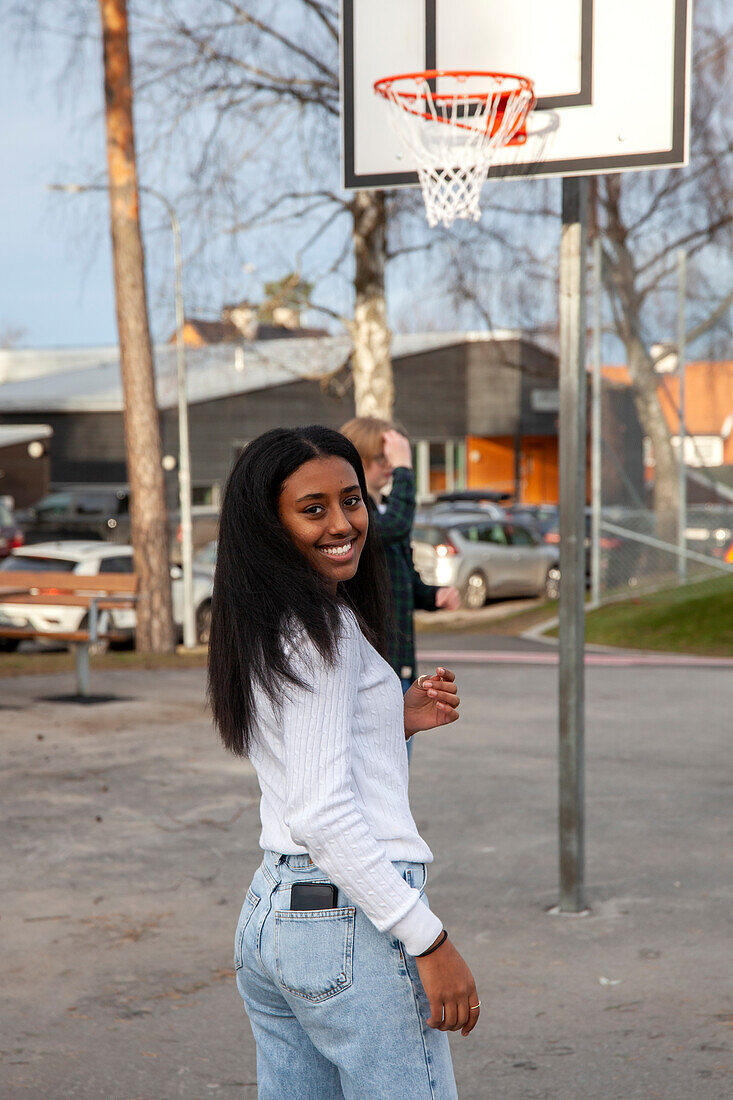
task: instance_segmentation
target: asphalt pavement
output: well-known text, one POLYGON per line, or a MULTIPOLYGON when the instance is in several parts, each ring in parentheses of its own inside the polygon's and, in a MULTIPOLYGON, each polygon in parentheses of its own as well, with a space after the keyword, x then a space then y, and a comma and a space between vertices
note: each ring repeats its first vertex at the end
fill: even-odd
MULTIPOLYGON (((515 661, 468 660, 458 663, 463 718, 450 728, 420 735, 413 757, 411 791, 415 820, 436 854, 429 885, 430 901, 474 970, 483 1005, 480 1024, 468 1039, 451 1038, 460 1097, 464 1100, 726 1100, 733 1095, 733 990, 730 961, 733 926, 733 820, 731 734, 733 683, 729 669, 709 667, 589 666, 587 677, 587 916, 553 916, 557 895, 556 790, 556 668, 523 662, 521 645, 515 661)), ((227 756, 215 741, 203 703, 204 671, 95 671, 94 688, 117 699, 94 707, 48 701, 68 687, 65 677, 24 676, 0 681, 0 797, 2 976, 0 1095, 38 1100, 194 1100, 256 1097, 254 1047, 232 976, 232 939, 241 899, 258 859, 257 783, 250 765, 227 756)), ((513 645, 486 635, 475 654, 513 645)))

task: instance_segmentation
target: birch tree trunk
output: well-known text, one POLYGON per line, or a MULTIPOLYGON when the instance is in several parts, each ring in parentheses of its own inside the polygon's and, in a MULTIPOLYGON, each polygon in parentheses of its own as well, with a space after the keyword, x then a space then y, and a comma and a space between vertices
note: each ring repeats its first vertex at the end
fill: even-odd
POLYGON ((605 179, 604 203, 607 220, 606 234, 612 245, 613 257, 603 264, 604 278, 617 305, 615 309, 616 329, 624 344, 633 387, 635 407, 644 433, 650 440, 655 459, 654 507, 657 536, 672 544, 676 543, 679 502, 679 485, 677 459, 658 393, 658 380, 652 357, 641 335, 643 295, 637 288, 637 275, 629 242, 628 232, 621 213, 621 179, 613 174, 605 179))
POLYGON ((99 0, 102 26, 111 233, 124 408, 124 426, 127 465, 130 488, 131 531, 136 571, 141 581, 137 611, 137 648, 145 652, 170 652, 174 645, 163 463, 146 295, 144 257, 139 218, 139 202, 133 128, 131 71, 126 0, 99 0))
POLYGON ((387 322, 385 290, 386 238, 386 210, 384 193, 379 191, 360 191, 355 194, 351 204, 353 224, 352 232, 355 257, 355 300, 353 321, 349 325, 354 345, 353 358, 353 377, 356 415, 377 417, 390 420, 393 414, 394 390, 390 349, 391 335, 387 322))
POLYGON ((679 508, 679 477, 677 456, 672 445, 668 426, 659 399, 657 389, 657 378, 651 357, 641 341, 633 338, 626 343, 627 359, 633 386, 636 411, 644 432, 651 442, 655 463, 654 486, 654 508, 657 536, 673 544, 676 540, 679 508))

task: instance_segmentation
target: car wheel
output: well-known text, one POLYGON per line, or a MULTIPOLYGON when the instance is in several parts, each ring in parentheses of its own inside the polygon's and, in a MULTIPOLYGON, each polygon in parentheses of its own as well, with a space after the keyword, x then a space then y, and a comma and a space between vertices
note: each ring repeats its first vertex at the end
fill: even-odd
POLYGON ((556 600, 559 598, 560 572, 559 566, 553 565, 548 571, 545 581, 545 597, 550 600, 556 600))
POLYGON ((488 597, 488 586, 485 578, 481 572, 474 572, 467 579, 463 595, 463 606, 468 609, 478 609, 484 606, 488 597))
POLYGON ((3 639, 0 639, 0 653, 12 653, 16 651, 20 643, 20 640, 16 638, 7 638, 3 639))
POLYGON ((208 602, 201 605, 196 612, 196 631, 197 641, 199 645, 209 645, 211 622, 211 603, 208 602))

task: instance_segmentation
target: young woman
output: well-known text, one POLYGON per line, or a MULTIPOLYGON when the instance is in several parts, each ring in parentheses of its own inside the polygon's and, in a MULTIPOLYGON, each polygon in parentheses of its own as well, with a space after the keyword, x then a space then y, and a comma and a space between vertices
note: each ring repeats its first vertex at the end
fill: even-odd
POLYGON ((384 659, 387 580, 378 541, 370 528, 362 463, 353 445, 339 433, 318 427, 268 431, 244 448, 229 478, 222 507, 212 610, 208 688, 215 722, 227 748, 252 760, 260 782, 263 861, 246 894, 235 936, 236 979, 256 1039, 259 1100, 386 1100, 448 1100, 456 1095, 446 1031, 472 1031, 481 1007, 472 976, 423 894, 431 851, 419 835, 408 806, 406 740, 416 732, 455 721, 459 702, 453 674, 445 668, 414 683, 403 699, 399 679, 384 659))

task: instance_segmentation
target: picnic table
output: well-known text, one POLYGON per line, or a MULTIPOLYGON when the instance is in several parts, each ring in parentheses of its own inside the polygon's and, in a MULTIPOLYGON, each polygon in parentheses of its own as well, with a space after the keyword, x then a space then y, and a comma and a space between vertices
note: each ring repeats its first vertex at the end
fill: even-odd
POLYGON ((66 642, 74 649, 78 697, 88 698, 90 694, 90 650, 101 641, 125 641, 129 635, 112 624, 100 631, 100 611, 133 608, 137 599, 138 579, 136 574, 113 573, 89 576, 59 572, 30 570, 0 572, 0 638, 15 639, 36 639, 66 642), (23 620, 22 610, 34 606, 66 608, 79 607, 86 610, 86 625, 73 630, 40 628, 27 619, 23 620))

